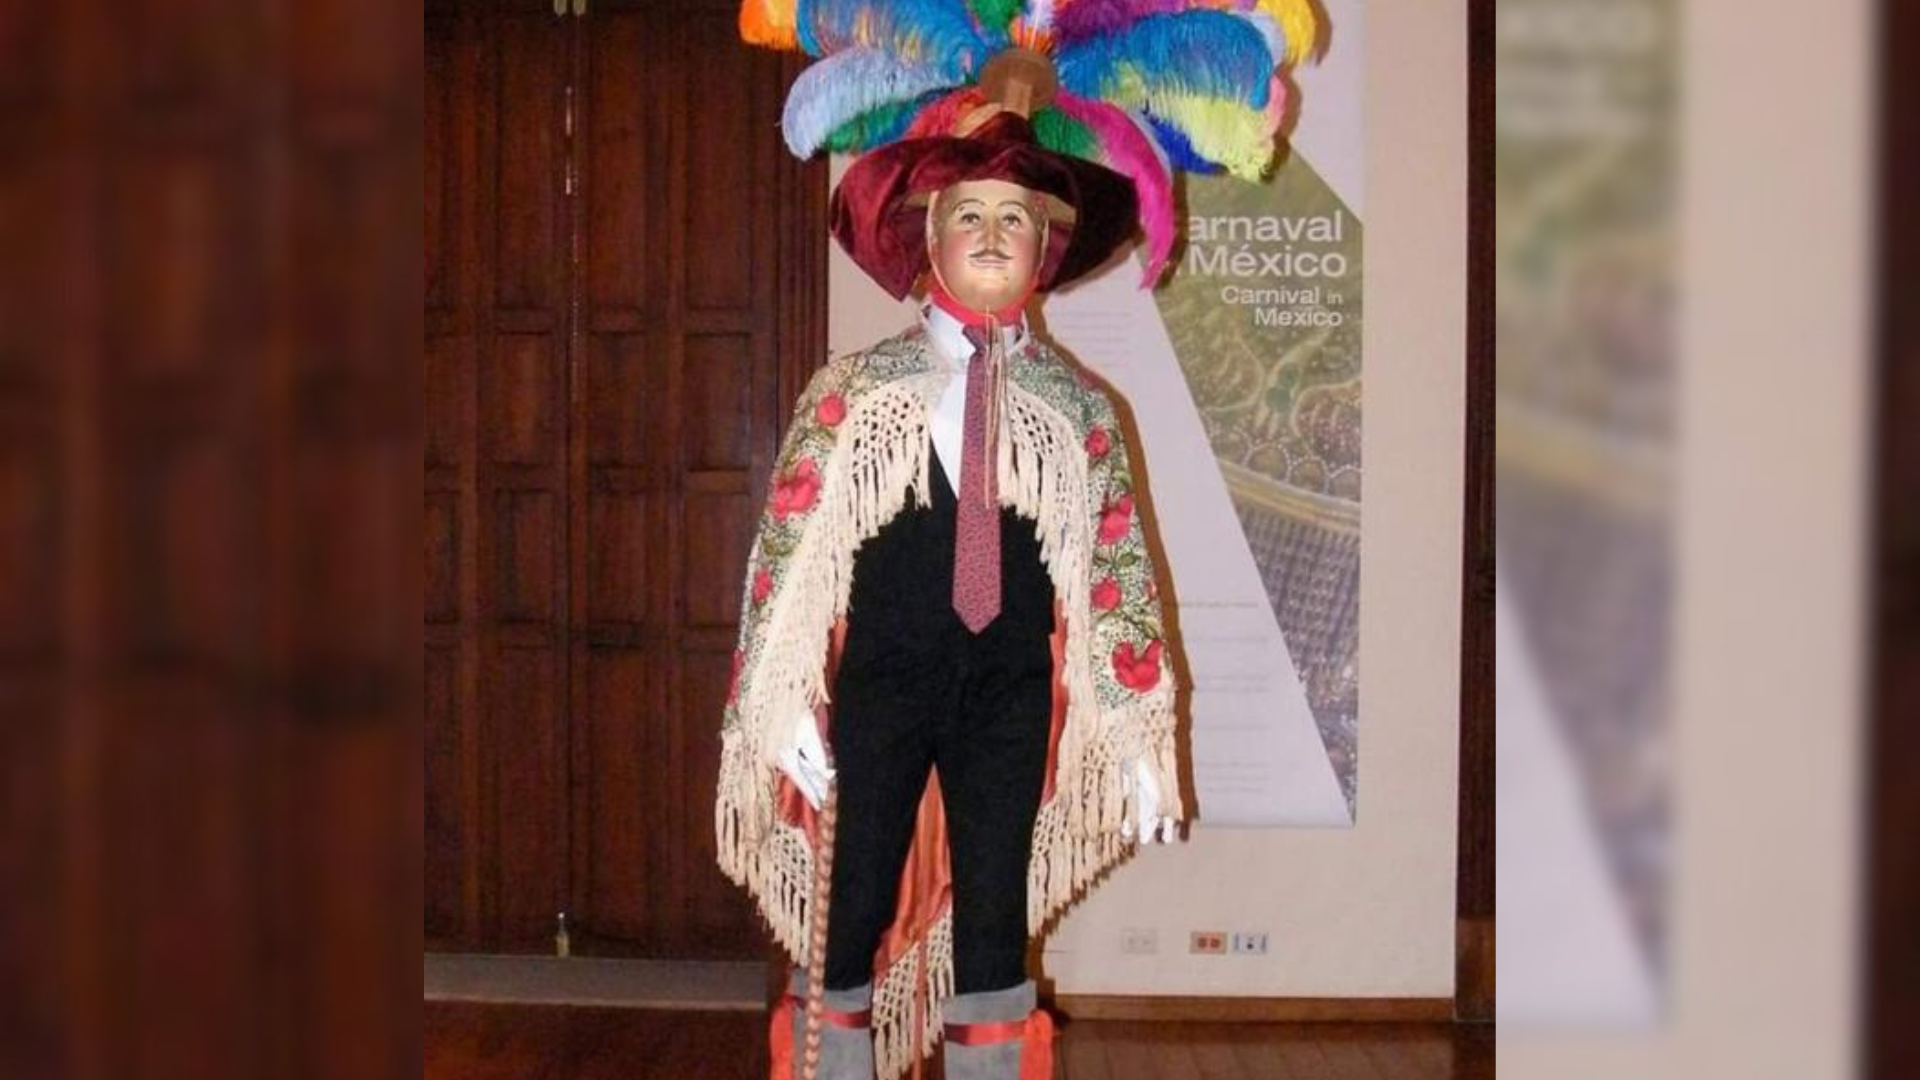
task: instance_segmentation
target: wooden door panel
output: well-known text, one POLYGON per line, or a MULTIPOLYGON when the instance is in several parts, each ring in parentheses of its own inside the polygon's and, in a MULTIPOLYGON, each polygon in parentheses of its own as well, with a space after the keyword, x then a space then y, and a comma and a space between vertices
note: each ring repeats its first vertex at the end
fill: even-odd
MULTIPOLYGON (((585 367, 582 403, 586 464, 598 484, 617 473, 628 475, 656 489, 661 485, 660 451, 655 448, 668 415, 667 387, 659 372, 660 358, 667 348, 664 327, 653 334, 595 327, 584 332, 585 367)), ((586 305, 590 317, 623 310, 586 305)), ((596 247, 629 246, 617 240, 596 247)))
MULTIPOLYGON (((556 543, 560 510, 558 497, 552 491, 504 489, 495 493, 496 517, 493 534, 496 561, 494 579, 497 589, 490 606, 500 624, 517 625, 529 631, 550 630, 555 616, 555 602, 558 591, 556 543)), ((527 631, 510 638, 513 648, 541 648, 546 635, 527 631)))
POLYGON ((251 645, 249 574, 257 568, 246 558, 246 484, 243 447, 227 432, 187 428, 191 418, 161 414, 136 418, 114 436, 104 526, 110 538, 109 617, 115 631, 114 650, 148 664, 187 664, 209 672, 234 664, 251 645))
POLYGON ((467 719, 474 714, 471 680, 464 673, 460 649, 427 645, 424 658, 424 729, 425 759, 423 800, 424 834, 423 848, 424 934, 429 948, 456 948, 476 942, 477 889, 474 806, 475 796, 470 786, 476 771, 471 761, 475 746, 467 719))
MULTIPOLYGON (((771 178, 764 166, 772 139, 754 137, 754 124, 764 129, 771 117, 756 108, 767 96, 757 92, 774 69, 763 50, 750 50, 731 41, 737 35, 733 20, 723 13, 701 12, 685 16, 690 44, 685 64, 697 64, 698 85, 733 88, 731 96, 718 93, 692 93, 674 102, 684 112, 680 119, 692 133, 686 144, 683 168, 687 177, 685 219, 687 223, 686 302, 688 309, 740 311, 754 304, 755 261, 769 261, 772 253, 764 242, 769 222, 761 210, 768 192, 756 190, 771 178)), ((681 75, 694 78, 694 69, 682 68, 681 75)))
POLYGON ((116 1034, 105 1075, 133 1077, 187 1076, 233 1078, 247 1075, 260 1050, 263 1010, 262 981, 247 950, 226 935, 259 932, 269 910, 255 876, 258 814, 258 740, 241 705, 220 681, 179 668, 122 683, 109 700, 98 766, 103 794, 100 902, 102 953, 113 958, 111 993, 102 1011, 106 1029, 116 1034), (192 971, 192 993, 180 993, 183 972, 192 971))
POLYGON ((660 316, 670 301, 665 289, 671 273, 663 218, 667 182, 676 164, 670 157, 663 112, 648 106, 667 92, 665 79, 674 50, 667 38, 673 24, 642 9, 595 10, 586 44, 586 86, 581 163, 588 241, 582 248, 585 278, 579 289, 593 327, 660 316))
POLYGON ((493 229, 492 302, 499 311, 534 314, 555 322, 564 315, 564 280, 558 260, 565 243, 563 213, 565 169, 564 118, 570 27, 549 13, 502 13, 500 33, 496 37, 492 84, 483 91, 498 116, 497 149, 492 180, 495 203, 491 224, 493 229))
MULTIPOLYGON (((439 500, 443 513, 411 513, 418 489, 411 475, 415 448, 320 427, 289 458, 285 483, 303 524, 286 539, 286 561, 292 571, 283 599, 298 617, 289 633, 302 656, 324 659, 337 677, 361 679, 384 658, 412 645, 399 629, 418 620, 416 603, 426 602, 431 592, 413 599, 414 568, 399 561, 410 546, 408 533, 414 525, 452 531, 446 497, 439 500)), ((358 691, 339 687, 344 697, 358 691)))
MULTIPOLYGON (((412 181, 419 110, 411 34, 372 43, 385 59, 342 81, 323 78, 311 52, 306 82, 289 77, 290 25, 313 12, 249 0, 140 0, 122 5, 12 5, 0 24, 0 459, 0 881, 1 1076, 203 1079, 392 1074, 412 990, 393 976, 411 966, 386 920, 414 904, 419 866, 406 853, 421 802, 415 662, 391 654, 419 626, 408 537, 421 520, 411 470, 423 451, 412 437, 413 260, 411 207, 389 195, 412 181)), ((390 4, 326 4, 328 20, 401 19, 390 4)), ((442 543, 461 544, 472 530, 457 525, 442 543)))
POLYGON ((7 12, 6 33, 0 33, 0 110, 4 110, 9 122, 46 123, 56 91, 56 61, 61 57, 63 44, 58 9, 55 5, 12 5, 7 12))
POLYGON ((489 945, 508 950, 550 950, 557 914, 566 906, 566 605, 568 276, 564 90, 576 27, 547 9, 526 5, 495 14, 478 101, 481 117, 496 117, 479 171, 482 251, 476 490, 481 515, 477 546, 481 573, 469 607, 482 638, 473 697, 483 716, 480 764, 484 803, 481 815, 490 865, 481 895, 492 917, 485 932, 489 945))
MULTIPOLYGON (((744 491, 736 493, 686 494, 681 503, 686 540, 682 550, 681 576, 685 584, 685 611, 682 625, 688 629, 729 630, 735 626, 739 610, 742 571, 746 562, 759 507, 744 491)), ((729 665, 732 643, 727 641, 729 665)))
POLYGON ((559 327, 547 331, 497 335, 483 380, 482 398, 485 403, 488 458, 494 465, 553 465, 561 451, 557 437, 562 427, 565 335, 559 327))
POLYGON ((612 647, 617 642, 637 642, 646 625, 659 623, 660 612, 651 608, 646 585, 659 579, 655 550, 663 530, 658 511, 662 501, 656 496, 609 490, 594 490, 587 493, 588 527, 585 543, 589 548, 586 607, 590 639, 603 647, 612 647))
POLYGON ((779 103, 799 64, 738 43, 734 4, 597 0, 587 19, 554 18, 549 4, 520 0, 469 6, 448 1, 429 16, 426 165, 428 337, 424 618, 428 621, 427 919, 436 948, 545 950, 563 908, 578 951, 667 957, 760 956, 766 946, 748 904, 714 866, 711 816, 719 734, 746 553, 786 406, 820 356, 825 168, 795 166, 777 141, 779 103))
POLYGON ((587 47, 588 114, 579 148, 590 216, 581 232, 582 310, 586 385, 574 395, 592 410, 575 476, 591 495, 579 612, 594 626, 591 646, 576 646, 576 659, 599 669, 646 671, 666 684, 648 693, 661 711, 642 716, 599 693, 584 697, 596 737, 575 766, 596 787, 591 800, 575 799, 577 843, 586 851, 642 850, 646 889, 610 890, 596 855, 580 905, 583 924, 604 949, 676 956, 758 955, 765 944, 739 892, 720 877, 711 854, 712 778, 698 775, 717 766, 719 699, 726 685, 743 563, 753 527, 755 473, 771 458, 772 417, 778 412, 777 298, 765 287, 781 254, 773 191, 776 121, 784 72, 775 58, 740 46, 730 7, 611 4, 596 8, 587 47), (660 509, 637 533, 634 516, 607 513, 597 501, 619 476, 660 509), (643 813, 607 813, 606 791, 630 788, 643 813), (646 598, 643 617, 623 626, 628 606, 607 595, 646 598), (637 750, 644 756, 629 764, 611 756, 637 750), (621 835, 636 826, 646 840, 621 835), (648 340, 628 343, 638 327, 648 340))
MULTIPOLYGON (((473 398, 473 335, 447 332, 449 311, 444 309, 429 316, 430 327, 425 340, 424 381, 433 391, 426 399, 423 414, 427 472, 436 480, 445 480, 458 473, 463 463, 470 461, 471 432, 468 428, 465 405, 473 398)), ((444 485, 430 481, 428 488, 438 490, 444 485)))
POLYGON ((689 474, 718 472, 742 475, 751 469, 756 441, 765 437, 765 431, 758 430, 759 398, 766 395, 764 377, 756 388, 756 374, 771 369, 752 334, 689 334, 685 352, 684 399, 685 415, 699 420, 682 426, 681 459, 689 474))
POLYGON ((22 416, 17 423, 0 429, 0 505, 11 509, 0 521, 0 662, 25 668, 44 665, 57 651, 62 622, 52 614, 59 610, 59 590, 65 567, 60 527, 62 505, 59 495, 57 443, 54 424, 22 416))
MULTIPOLYGON (((0 505, 9 511, 0 517, 0 685, 50 672, 66 630, 60 591, 67 578, 72 541, 63 528, 70 505, 62 476, 62 320, 49 314, 64 311, 62 271, 71 266, 62 232, 61 172, 50 149, 16 144, 0 155, 0 250, 18 254, 0 264, 0 395, 0 505)), ((23 129, 31 119, 43 116, 40 97, 49 93, 44 66, 12 70, 10 56, 0 58, 0 125, 23 129)), ((52 24, 36 10, 24 15, 21 31, 46 53, 52 24)))
MULTIPOLYGON (((477 134, 485 120, 478 113, 482 30, 477 17, 430 11, 425 17, 425 77, 422 125, 423 137, 425 306, 430 319, 445 319, 469 303, 475 260, 471 242, 475 234, 477 134)), ((426 406, 429 418, 458 397, 448 393, 443 383, 433 378, 426 406)))
MULTIPOLYGON (((418 7, 373 0, 291 3, 278 11, 284 27, 283 50, 288 81, 297 100, 317 104, 325 122, 346 122, 353 126, 398 117, 381 117, 378 110, 366 108, 369 103, 419 101, 418 66, 423 37, 418 7)), ((428 0, 427 21, 440 17, 438 0, 428 0)))
POLYGON ((65 1076, 71 1067, 60 1040, 69 1021, 62 944, 72 903, 65 881, 70 862, 63 851, 62 774, 53 765, 61 760, 66 739, 60 705, 50 687, 31 685, 9 672, 0 681, 0 765, 0 861, 0 880, 9 884, 0 891, 0 977, 8 987, 6 1045, 0 1047, 0 1070, 16 1075, 65 1076))
POLYGON ((166 120, 206 129, 222 121, 237 122, 259 99, 269 80, 264 67, 268 52, 266 7, 255 0, 131 0, 115 8, 113 18, 102 23, 113 57, 106 83, 132 100, 165 104, 166 120))
POLYGON ((110 203, 117 219, 109 226, 110 248, 106 262, 108 301, 122 316, 112 326, 106 360, 114 376, 144 390, 159 384, 208 379, 221 372, 216 361, 231 359, 242 324, 237 312, 250 309, 248 293, 258 281, 257 220, 248 219, 259 192, 248 185, 257 178, 248 160, 221 146, 205 147, 183 140, 125 150, 111 172, 110 203))
POLYGON ((576 902, 596 943, 620 941, 638 953, 663 947, 653 930, 664 904, 664 866, 673 842, 664 826, 664 802, 646 781, 646 762, 662 752, 665 740, 659 737, 658 722, 666 710, 658 672, 642 649, 599 647, 589 651, 586 675, 587 697, 579 718, 584 725, 583 759, 594 766, 580 777, 586 813, 596 824, 578 861, 583 871, 576 876, 576 902))
POLYGON ((560 829, 566 772, 561 745, 561 707, 565 701, 561 656, 546 645, 505 645, 481 683, 488 702, 487 748, 493 784, 492 827, 497 837, 499 948, 509 951, 550 949, 556 914, 565 908, 564 836, 560 829))
POLYGON ((430 490, 426 495, 423 523, 425 574, 423 596, 424 617, 430 625, 443 626, 458 620, 460 609, 458 568, 461 537, 458 493, 430 490))
POLYGON ((667 435, 681 419, 672 371, 679 340, 676 196, 683 181, 671 113, 661 103, 680 92, 674 81, 682 47, 677 16, 656 6, 596 9, 582 43, 582 111, 576 153, 585 212, 579 236, 577 401, 586 414, 576 431, 571 473, 579 533, 572 555, 580 587, 569 599, 588 632, 573 641, 575 722, 587 735, 575 744, 571 834, 575 849, 573 897, 585 948, 598 952, 679 956, 670 928, 676 908, 672 866, 681 841, 673 817, 672 795, 659 782, 670 761, 672 702, 662 679, 672 671, 660 643, 671 633, 673 460, 667 435))
POLYGON ((351 110, 317 107, 309 142, 297 150, 289 183, 289 225, 294 248, 302 253, 291 269, 300 286, 290 299, 291 316, 299 328, 294 363, 303 413, 324 426, 368 435, 393 431, 401 415, 410 426, 420 414, 420 384, 395 368, 390 348, 404 334, 410 348, 419 340, 415 327, 421 317, 415 308, 417 257, 410 226, 422 204, 411 194, 421 162, 414 123, 401 116, 355 115, 351 110), (373 401, 360 391, 378 387, 392 389, 391 404, 376 413, 365 410, 373 401), (395 142, 408 147, 404 155, 391 152, 395 142))
MULTIPOLYGON (((71 303, 72 238, 61 233, 72 222, 63 220, 62 208, 71 202, 72 172, 53 147, 36 144, 34 130, 44 125, 47 113, 34 102, 32 86, 13 87, 15 112, 10 110, 8 99, 0 95, 0 119, 14 137, 0 141, 0 249, 17 257, 0 260, 0 379, 20 396, 5 399, 20 406, 21 420, 37 417, 36 423, 52 423, 52 416, 44 410, 24 408, 60 384, 59 362, 72 343, 64 338, 64 327, 48 315, 66 310, 71 303)), ((0 58, 0 80, 15 75, 0 58)), ((0 83, 1 95, 9 91, 0 83)))
POLYGON ((484 936, 481 890, 485 832, 481 807, 479 713, 476 685, 480 644, 476 626, 479 515, 477 486, 478 358, 480 335, 481 90, 485 72, 484 25, 472 15, 430 11, 425 21, 426 67, 424 131, 425 219, 424 475, 425 601, 423 836, 424 933, 430 948, 477 948, 484 936))

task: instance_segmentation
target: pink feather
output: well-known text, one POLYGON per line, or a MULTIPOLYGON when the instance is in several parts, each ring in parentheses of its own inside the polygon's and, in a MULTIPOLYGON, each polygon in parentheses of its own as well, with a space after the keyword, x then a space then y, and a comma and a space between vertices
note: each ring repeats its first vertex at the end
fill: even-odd
POLYGON ((1171 178, 1155 147, 1137 125, 1119 108, 1104 102, 1082 98, 1061 90, 1052 104, 1095 133, 1106 165, 1129 177, 1135 185, 1148 256, 1141 288, 1152 288, 1165 269, 1175 238, 1175 212, 1171 178))
POLYGON ((1264 114, 1266 130, 1269 135, 1277 133, 1285 118, 1288 101, 1287 86, 1277 68, 1271 78, 1268 104, 1264 114))
POLYGON ((1059 12, 1055 29, 1056 37, 1063 43, 1078 42, 1091 37, 1119 32, 1146 15, 1178 12, 1187 9, 1189 0, 1082 0, 1074 5, 1059 12))

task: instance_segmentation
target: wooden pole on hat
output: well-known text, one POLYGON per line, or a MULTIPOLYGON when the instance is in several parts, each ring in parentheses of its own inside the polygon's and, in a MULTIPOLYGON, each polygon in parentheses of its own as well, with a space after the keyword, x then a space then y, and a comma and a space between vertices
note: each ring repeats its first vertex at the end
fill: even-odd
POLYGON ((996 54, 980 72, 977 85, 988 103, 965 118, 954 133, 963 137, 998 112, 1011 112, 1030 120, 1033 114, 1051 103, 1058 89, 1058 77, 1052 61, 1044 54, 1022 47, 1013 47, 996 54))

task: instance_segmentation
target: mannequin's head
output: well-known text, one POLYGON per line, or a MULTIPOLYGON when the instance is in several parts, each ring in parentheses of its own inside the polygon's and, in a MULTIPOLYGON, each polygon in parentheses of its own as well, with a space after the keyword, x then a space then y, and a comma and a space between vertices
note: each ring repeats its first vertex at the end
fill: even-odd
POLYGON ((938 191, 930 202, 927 220, 927 247, 934 274, 953 298, 976 312, 998 312, 1023 300, 1032 289, 1046 245, 1048 223, 1043 199, 1027 188, 1003 179, 961 181, 938 191))

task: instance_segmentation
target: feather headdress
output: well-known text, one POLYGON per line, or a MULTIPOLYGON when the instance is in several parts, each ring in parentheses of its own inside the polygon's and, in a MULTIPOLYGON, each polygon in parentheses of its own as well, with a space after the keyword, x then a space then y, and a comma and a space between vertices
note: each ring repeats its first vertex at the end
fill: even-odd
POLYGON ((862 152, 908 137, 951 134, 983 100, 978 83, 990 60, 1011 48, 1026 48, 1049 58, 1058 71, 1059 91, 1031 117, 1035 137, 1045 149, 1094 161, 1133 180, 1148 255, 1143 287, 1158 281, 1175 242, 1174 172, 1180 170, 1262 179, 1274 160, 1276 134, 1287 111, 1283 70, 1318 55, 1320 29, 1314 0, 742 0, 740 34, 749 43, 819 57, 795 82, 784 107, 783 130, 790 151, 804 159, 822 150, 862 152))

